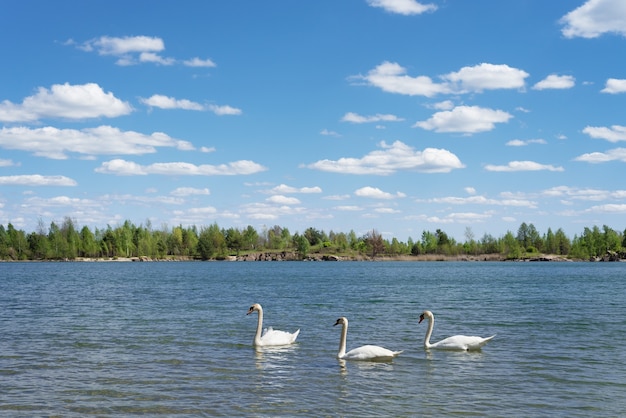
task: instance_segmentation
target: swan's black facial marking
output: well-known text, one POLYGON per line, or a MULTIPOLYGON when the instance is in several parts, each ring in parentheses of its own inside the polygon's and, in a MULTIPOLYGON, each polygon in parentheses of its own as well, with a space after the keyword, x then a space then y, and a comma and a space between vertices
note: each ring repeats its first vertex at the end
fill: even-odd
POLYGON ((424 319, 424 314, 422 313, 419 318, 418 324, 421 323, 424 319))

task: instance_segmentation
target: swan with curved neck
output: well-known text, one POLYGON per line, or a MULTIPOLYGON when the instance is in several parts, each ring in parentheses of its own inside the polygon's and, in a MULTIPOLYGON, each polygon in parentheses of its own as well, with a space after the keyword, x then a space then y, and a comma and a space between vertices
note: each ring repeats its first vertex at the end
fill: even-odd
POLYGON ((430 339, 434 326, 434 314, 426 309, 420 316, 418 324, 421 323, 425 318, 429 322, 427 331, 424 340, 424 347, 427 349, 434 349, 457 350, 463 351, 478 350, 490 341, 495 335, 486 338, 475 336, 455 335, 435 343, 430 344, 430 339))
POLYGON ((258 312, 258 317, 256 333, 253 341, 253 345, 258 347, 265 346, 280 346, 289 345, 295 342, 300 331, 299 329, 293 333, 283 331, 275 330, 270 327, 268 328, 262 333, 263 319, 263 310, 261 305, 257 303, 252 305, 249 309, 246 315, 248 315, 254 312, 258 312))
POLYGON ((399 355, 403 351, 393 351, 379 346, 371 345, 365 345, 351 350, 346 353, 346 348, 348 324, 348 320, 344 317, 340 317, 333 326, 342 324, 342 330, 340 339, 339 350, 337 356, 338 359, 351 360, 389 360, 399 355))

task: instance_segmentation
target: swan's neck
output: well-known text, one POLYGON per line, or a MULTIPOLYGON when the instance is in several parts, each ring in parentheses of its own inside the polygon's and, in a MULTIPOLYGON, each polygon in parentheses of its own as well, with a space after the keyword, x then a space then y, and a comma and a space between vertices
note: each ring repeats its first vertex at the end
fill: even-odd
POLYGON ((339 349, 337 357, 341 358, 345 355, 346 351, 346 347, 347 333, 348 326, 346 323, 342 324, 342 329, 339 346, 339 349))
POLYGON ((430 339, 434 326, 434 317, 430 316, 428 316, 428 326, 426 334, 424 340, 424 347, 426 348, 430 348, 431 346, 430 339))
POLYGON ((259 308, 258 313, 257 330, 254 339, 254 345, 262 345, 261 340, 262 329, 263 321, 263 310, 259 308))

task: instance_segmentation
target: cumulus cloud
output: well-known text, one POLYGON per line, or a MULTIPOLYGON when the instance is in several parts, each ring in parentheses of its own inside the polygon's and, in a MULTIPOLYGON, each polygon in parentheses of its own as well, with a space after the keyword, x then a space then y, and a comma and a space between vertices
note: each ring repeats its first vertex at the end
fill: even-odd
POLYGON ((446 132, 455 132, 469 134, 493 130, 496 123, 501 123, 508 122, 512 115, 504 111, 478 107, 479 106, 458 106, 451 110, 438 112, 425 121, 419 121, 413 126, 441 133, 446 132))
POLYGON ((200 195, 210 195, 210 192, 208 188, 202 188, 202 189, 187 187, 181 187, 171 191, 170 194, 174 196, 185 197, 183 196, 200 195))
POLYGON ((530 75, 524 71, 502 64, 499 65, 487 63, 482 63, 472 67, 464 67, 457 72, 449 73, 441 78, 449 82, 456 93, 481 92, 485 90, 506 89, 519 89, 524 87, 525 83, 525 78, 530 75))
POLYGON ((431 77, 423 75, 414 77, 409 76, 406 69, 397 63, 386 61, 371 70, 365 75, 353 76, 349 79, 379 88, 386 92, 414 96, 433 97, 440 94, 451 94, 480 93, 486 90, 505 89, 523 89, 525 85, 525 79, 529 76, 528 72, 502 64, 483 63, 470 67, 463 67, 458 71, 439 76, 442 82, 435 82, 431 77))
POLYGON ((525 140, 515 139, 507 142, 505 145, 510 146, 517 146, 515 147, 526 146, 532 144, 546 144, 547 142, 543 139, 533 139, 525 140))
POLYGON ((615 161, 626 162, 626 148, 614 148, 616 149, 609 150, 605 152, 598 152, 586 153, 579 156, 574 159, 574 161, 578 161, 592 163, 602 163, 615 161))
POLYGON ((367 186, 357 189, 354 193, 355 195, 361 197, 377 199, 382 199, 386 200, 406 197, 405 193, 397 192, 394 194, 385 192, 378 188, 367 186))
POLYGON ((65 176, 60 175, 54 176, 47 176, 35 174, 33 175, 22 175, 0 176, 0 185, 38 186, 76 186, 77 182, 74 180, 65 176))
POLYGON ((433 4, 423 4, 415 0, 367 0, 368 4, 373 7, 381 8, 388 12, 397 14, 408 15, 418 15, 427 12, 432 12, 437 10, 437 6, 433 4))
POLYGON ((610 78, 606 80, 605 88, 600 92, 605 93, 613 94, 626 93, 626 79, 620 79, 610 78))
POLYGON ((522 207, 534 208, 537 207, 537 202, 528 199, 520 198, 506 198, 500 199, 488 198, 484 196, 456 197, 451 196, 446 197, 428 199, 428 203, 433 203, 457 205, 490 205, 499 206, 522 207))
POLYGON ((193 59, 183 61, 183 64, 190 67, 216 67, 216 65, 212 60, 208 59, 201 59, 197 57, 191 58, 193 59))
POLYGON ((322 160, 306 165, 306 168, 329 172, 348 174, 360 174, 389 175, 401 170, 417 171, 427 173, 446 173, 456 169, 465 167, 456 155, 445 149, 427 148, 422 151, 417 151, 400 141, 396 141, 389 145, 383 141, 379 145, 382 149, 373 151, 361 158, 346 157, 335 160, 322 160))
POLYGON ((367 84, 381 89, 386 92, 414 96, 419 96, 432 97, 438 94, 451 92, 445 84, 437 84, 429 77, 425 76, 411 77, 406 74, 407 70, 398 64, 386 61, 371 70, 364 76, 356 76, 350 77, 355 80, 363 80, 367 84))
MULTIPOLYGON (((103 56, 113 56, 117 58, 116 65, 125 66, 135 65, 139 63, 153 63, 166 66, 173 65, 180 61, 170 57, 165 57, 160 54, 165 50, 165 43, 160 37, 140 36, 112 37, 108 36, 102 36, 87 41, 79 45, 79 49, 86 51, 94 51, 103 56)), ((216 65, 212 60, 195 57, 190 59, 182 61, 182 64, 189 67, 215 67, 216 65)), ((75 42, 71 41, 66 44, 72 44, 75 42)))
POLYGON ((157 107, 163 109, 174 109, 197 110, 203 110, 204 108, 201 104, 185 99, 175 99, 175 98, 162 95, 155 94, 148 98, 140 98, 140 101, 146 105, 152 107, 157 107))
POLYGON ((560 19, 560 23, 564 25, 561 33, 567 38, 581 37, 586 38, 595 38, 607 33, 614 33, 622 36, 626 36, 626 3, 622 0, 589 0, 581 6, 568 13, 560 19))
POLYGON ((21 104, 15 104, 6 100, 0 103, 0 122, 33 122, 44 118, 83 119, 106 117, 111 118, 129 114, 133 109, 129 104, 115 97, 111 92, 105 93, 97 83, 89 83, 81 85, 72 85, 66 83, 53 85, 49 90, 41 86, 35 95, 26 97, 21 104))
POLYGON ((239 115, 243 112, 240 109, 225 105, 220 106, 212 104, 206 105, 206 106, 196 102, 185 99, 178 99, 162 95, 156 94, 148 98, 140 98, 140 101, 146 105, 151 107, 155 107, 163 109, 177 109, 201 111, 210 111, 218 115, 239 115))
POLYGON ((94 171, 104 174, 111 174, 128 176, 133 175, 146 175, 150 174, 169 175, 211 176, 224 175, 246 175, 253 174, 267 170, 265 167, 252 161, 246 160, 241 160, 225 164, 215 165, 197 165, 189 163, 180 162, 158 163, 147 165, 141 165, 134 162, 120 159, 114 159, 103 163, 94 171))
POLYGON ((559 75, 553 74, 548 76, 544 79, 537 83, 532 87, 534 90, 555 89, 568 89, 574 87, 575 83, 575 77, 568 75, 559 75))
POLYGON ((238 115, 242 114, 242 110, 237 108, 232 107, 227 105, 224 105, 220 106, 211 104, 207 106, 208 111, 209 110, 217 115, 238 115))
POLYGON ((12 160, 8 159, 0 159, 0 167, 9 167, 17 165, 12 160))
POLYGON ((100 55, 118 57, 117 64, 122 66, 133 65, 139 62, 155 62, 168 65, 174 62, 172 59, 163 58, 156 54, 166 49, 162 39, 157 37, 141 36, 112 37, 106 36, 101 36, 101 37, 89 40, 78 47, 85 51, 95 51, 100 55))
POLYGON ((617 142, 626 140, 626 126, 613 125, 610 127, 596 127, 588 126, 583 129, 583 133, 587 133, 590 137, 598 139, 604 139, 610 142, 617 142))
POLYGON ((504 172, 531 171, 550 171, 559 172, 564 171, 563 167, 556 167, 552 165, 547 165, 538 163, 531 161, 513 161, 505 165, 486 165, 485 168, 487 171, 504 172))
POLYGON ((319 193, 323 192, 321 188, 317 186, 311 187, 304 187, 298 188, 290 186, 284 184, 280 184, 269 191, 270 193, 281 194, 287 194, 302 193, 304 194, 319 193))
POLYGON ((86 128, 81 130, 46 127, 33 129, 25 127, 0 128, 0 147, 30 152, 34 155, 54 159, 68 159, 67 153, 75 153, 89 155, 139 155, 151 153, 155 153, 158 147, 173 147, 183 150, 192 150, 193 146, 189 142, 175 139, 163 133, 157 132, 148 135, 132 131, 123 131, 110 126, 101 126, 94 128, 86 128))
POLYGON ((363 116, 353 112, 348 112, 342 117, 341 122, 350 122, 359 124, 363 123, 380 122, 394 122, 403 121, 403 119, 391 114, 379 114, 368 116, 363 116))
POLYGON ((323 129, 320 133, 321 135, 328 136, 340 137, 342 136, 338 133, 337 132, 326 129, 323 129))
POLYGON ((266 199, 269 202, 277 204, 286 205, 294 205, 299 204, 301 203, 299 199, 282 195, 274 195, 266 199))

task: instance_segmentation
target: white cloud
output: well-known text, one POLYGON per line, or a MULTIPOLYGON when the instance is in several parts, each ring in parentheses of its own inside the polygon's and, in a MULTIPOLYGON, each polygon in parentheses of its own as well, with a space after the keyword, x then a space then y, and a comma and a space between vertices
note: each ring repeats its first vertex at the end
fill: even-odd
POLYGON ((21 104, 15 104, 6 100, 0 103, 0 121, 7 122, 32 122, 44 118, 83 119, 103 117, 116 117, 129 114, 133 109, 129 104, 115 97, 111 92, 105 93, 99 85, 94 83, 89 83, 81 85, 72 85, 66 83, 53 85, 50 89, 40 87, 35 95, 26 97, 21 104))
POLYGON ((346 211, 350 212, 355 211, 360 211, 364 210, 362 207, 354 205, 344 205, 340 206, 337 206, 332 209, 340 211, 346 211))
POLYGON ((413 126, 441 133, 444 132, 456 132, 469 134, 493 130, 495 127, 495 123, 503 123, 507 121, 514 116, 504 111, 484 108, 476 106, 459 106, 450 111, 444 111, 438 112, 425 121, 418 122, 413 126))
POLYGON ((154 53, 150 52, 143 52, 139 54, 139 61, 142 62, 154 63, 164 65, 173 65, 176 61, 172 58, 166 58, 154 53))
POLYGON ((67 152, 91 155, 139 155, 156 152, 156 147, 175 147, 182 150, 189 150, 194 148, 189 142, 175 139, 163 133, 157 132, 147 135, 132 131, 121 131, 117 128, 109 126, 101 126, 94 128, 87 128, 82 130, 66 129, 59 129, 52 127, 32 129, 26 127, 0 128, 0 147, 30 152, 37 156, 55 159, 67 159, 67 152))
POLYGON ((454 103, 450 100, 446 100, 444 101, 438 102, 431 106, 433 109, 440 110, 449 110, 455 108, 454 103))
POLYGON ((74 180, 65 176, 58 175, 56 176, 32 175, 14 175, 10 176, 0 176, 0 185, 9 185, 32 186, 76 186, 77 182, 74 180))
POLYGON ((320 133, 321 135, 328 136, 340 137, 342 136, 338 133, 337 132, 326 129, 323 129, 320 133))
POLYGON ((586 3, 565 15, 559 22, 565 26, 562 30, 562 34, 568 38, 580 37, 587 38, 595 38, 607 33, 615 33, 626 37, 626 3, 622 0, 588 0, 586 3))
POLYGON ((575 77, 568 75, 559 75, 553 74, 548 76, 544 79, 534 85, 532 89, 536 90, 553 89, 568 89, 574 87, 575 83, 575 77))
POLYGON ((298 188, 290 186, 284 184, 280 184, 280 185, 273 188, 268 192, 275 194, 285 194, 302 193, 304 194, 319 193, 323 192, 321 188, 317 186, 311 187, 306 187, 298 188))
POLYGON ((383 149, 374 151, 361 158, 344 157, 337 160, 322 160, 306 165, 306 168, 329 172, 348 174, 361 174, 388 175, 401 170, 409 170, 430 173, 446 173, 456 169, 465 167, 456 155, 444 149, 427 148, 422 151, 417 151, 400 141, 396 141, 391 146, 382 141, 379 145, 383 149))
POLYGON ((356 196, 368 198, 379 199, 384 199, 386 200, 406 197, 405 193, 397 192, 393 194, 383 191, 378 188, 367 186, 356 190, 354 193, 356 196))
POLYGON ((204 59, 204 60, 197 57, 191 58, 193 59, 183 61, 183 64, 190 67, 216 67, 216 65, 212 60, 208 59, 204 59))
POLYGON ((485 90, 504 89, 522 89, 525 85, 525 78, 529 76, 525 71, 502 64, 482 63, 472 67, 463 67, 457 72, 453 72, 440 76, 442 83, 437 83, 427 76, 410 77, 406 74, 407 70, 397 63, 386 61, 369 71, 365 76, 359 75, 350 77, 354 80, 363 80, 366 84, 380 88, 387 92, 415 96, 431 97, 441 94, 479 93, 485 90))
POLYGON ((14 166, 19 164, 15 164, 12 160, 8 159, 0 159, 0 167, 9 167, 14 166))
POLYGON ((373 7, 378 7, 383 9, 388 12, 405 15, 418 15, 427 12, 432 12, 437 10, 437 6, 433 4, 423 4, 415 0, 367 0, 368 4, 373 7))
POLYGON ((95 171, 99 173, 121 175, 146 175, 150 174, 169 175, 199 175, 204 176, 227 175, 246 175, 260 172, 268 170, 261 165, 249 160, 240 160, 226 164, 216 165, 196 165, 182 162, 156 163, 143 166, 133 162, 120 159, 115 159, 102 163, 95 171))
POLYGON ((111 55, 118 56, 130 53, 151 52, 158 52, 165 49, 162 38, 143 36, 111 37, 104 36, 86 42, 82 45, 82 49, 89 51, 95 49, 101 55, 111 55))
POLYGON ((220 106, 212 104, 204 106, 202 104, 185 99, 178 99, 162 95, 155 94, 149 98, 140 98, 140 101, 145 104, 152 107, 157 107, 163 109, 178 109, 202 111, 205 110, 211 111, 217 115, 239 115, 243 112, 241 110, 227 105, 220 106))
POLYGON ((603 153, 601 152, 586 153, 579 156, 574 159, 574 161, 578 161, 592 163, 602 163, 616 161, 626 162, 626 148, 616 148, 603 153))
POLYGON ((198 195, 210 195, 210 192, 208 188, 198 189, 199 188, 184 187, 180 187, 170 192, 171 195, 176 196, 185 197, 183 196, 198 195))
POLYGON ((510 67, 504 64, 500 65, 486 63, 482 63, 472 67, 464 67, 457 72, 450 73, 442 77, 445 80, 449 81, 457 93, 477 92, 481 92, 485 90, 504 89, 519 89, 524 87, 525 83, 524 79, 530 75, 522 70, 510 67))
POLYGON ((274 195, 266 199, 269 202, 277 204, 286 205, 294 205, 299 204, 301 203, 299 199, 293 197, 289 197, 282 195, 274 195))
POLYGON ((185 99, 175 99, 175 98, 162 95, 155 94, 148 98, 140 98, 140 101, 148 106, 161 108, 162 109, 174 109, 197 110, 203 110, 204 108, 201 104, 185 99))
POLYGON ((118 58, 117 65, 124 66, 136 64, 138 62, 151 62, 166 65, 174 64, 175 60, 168 58, 164 58, 157 54, 165 49, 164 43, 162 39, 157 37, 141 36, 113 37, 103 36, 85 42, 79 48, 85 51, 96 51, 99 55, 110 56, 114 56, 118 58))
POLYGON ((531 161, 513 161, 505 165, 486 165, 485 168, 487 171, 502 172, 532 171, 552 171, 559 172, 564 171, 563 167, 556 167, 552 165, 547 165, 538 163, 531 161))
POLYGON ((464 189, 466 193, 472 195, 476 194, 476 189, 473 187, 468 187, 470 186, 464 188, 464 189))
POLYGON ((220 106, 212 104, 207 106, 207 109, 216 114, 221 116, 224 115, 238 115, 242 114, 242 110, 237 108, 232 107, 227 105, 222 105, 220 106))
POLYGON ((419 96, 432 97, 438 94, 450 92, 446 85, 434 83, 431 78, 425 76, 411 77, 406 74, 406 69, 398 64, 386 61, 369 71, 366 76, 355 76, 351 78, 364 80, 367 84, 378 87, 387 92, 415 96, 419 96))
POLYGON ((541 139, 533 139, 525 140, 515 139, 507 142, 505 145, 510 146, 517 146, 515 147, 526 146, 532 144, 544 144, 548 143, 545 140, 541 139))
POLYGON ((572 200, 593 201, 601 201, 610 199, 623 200, 626 196, 626 190, 619 190, 611 191, 602 189, 580 188, 565 186, 559 186, 544 190, 540 195, 555 198, 565 197, 572 200))
POLYGON ((606 82, 605 88, 600 92, 605 93, 613 94, 624 93, 626 92, 626 79, 621 79, 609 78, 606 82))
POLYGON ((593 206, 589 208, 586 212, 594 213, 615 214, 626 214, 626 204, 605 204, 603 205, 593 206))
POLYGON ((344 122, 360 123, 383 122, 394 122, 403 121, 403 119, 391 114, 378 114, 370 116, 362 116, 356 113, 352 112, 348 112, 342 117, 341 121, 344 122))
POLYGON ((588 126, 583 129, 583 133, 587 133, 590 137, 598 139, 604 139, 608 141, 613 143, 626 140, 626 126, 613 125, 610 127, 596 127, 588 126))
POLYGON ((451 196, 447 197, 429 199, 429 203, 439 203, 455 205, 491 205, 500 206, 523 207, 535 208, 538 204, 532 200, 517 198, 511 198, 499 199, 487 198, 482 196, 458 197, 451 196))

